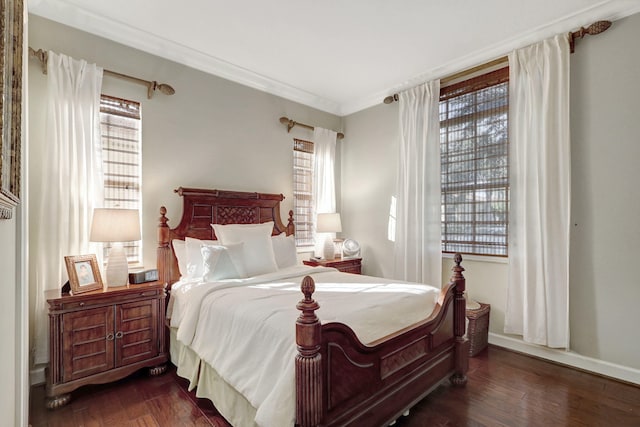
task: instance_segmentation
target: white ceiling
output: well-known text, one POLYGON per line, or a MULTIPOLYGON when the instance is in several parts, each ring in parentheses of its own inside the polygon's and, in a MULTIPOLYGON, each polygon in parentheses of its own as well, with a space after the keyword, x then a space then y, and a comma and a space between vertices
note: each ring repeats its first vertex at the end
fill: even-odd
POLYGON ((601 19, 616 20, 640 11, 640 0, 303 0, 29 0, 29 12, 254 88, 342 116, 379 104, 385 96, 434 78, 442 77, 504 55, 514 49, 562 32, 567 32, 601 19))

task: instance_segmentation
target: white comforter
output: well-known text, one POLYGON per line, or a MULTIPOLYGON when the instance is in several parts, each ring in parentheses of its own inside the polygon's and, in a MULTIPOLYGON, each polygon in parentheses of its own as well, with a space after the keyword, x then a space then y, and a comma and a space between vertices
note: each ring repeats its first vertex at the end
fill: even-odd
POLYGON ((190 347, 256 408, 256 423, 261 426, 285 426, 294 424, 295 410, 295 321, 299 314, 295 304, 301 300, 300 284, 304 275, 311 275, 317 285, 313 297, 321 306, 316 313, 323 323, 336 321, 348 324, 362 342, 368 343, 426 318, 434 309, 440 290, 430 286, 338 272, 331 268, 295 266, 277 272, 243 280, 230 280, 216 283, 180 282, 172 286, 171 326, 177 328, 177 340, 190 347))

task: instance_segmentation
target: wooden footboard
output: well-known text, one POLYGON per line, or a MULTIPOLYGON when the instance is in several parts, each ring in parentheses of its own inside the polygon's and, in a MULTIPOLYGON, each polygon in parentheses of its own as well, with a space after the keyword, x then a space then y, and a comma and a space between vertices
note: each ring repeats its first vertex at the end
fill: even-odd
POLYGON ((367 425, 389 425, 447 378, 455 385, 465 385, 468 366, 468 343, 465 337, 465 302, 463 294, 465 287, 461 256, 456 253, 452 279, 442 290, 437 304, 431 315, 421 322, 368 345, 362 344, 350 328, 342 323, 321 324, 315 312, 320 306, 311 298, 316 286, 310 276, 305 277, 300 288, 305 297, 296 306, 302 312, 296 323, 296 340, 298 348, 296 359, 296 424, 302 427, 344 425, 361 425, 366 418, 367 425))

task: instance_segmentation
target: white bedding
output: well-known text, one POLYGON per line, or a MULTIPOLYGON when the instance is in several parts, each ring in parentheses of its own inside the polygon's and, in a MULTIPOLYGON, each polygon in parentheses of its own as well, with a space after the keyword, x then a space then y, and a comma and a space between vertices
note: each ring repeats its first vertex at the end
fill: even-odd
POLYGON ((295 304, 301 300, 300 284, 304 275, 311 275, 316 283, 316 290, 313 297, 321 306, 316 313, 323 323, 336 321, 348 324, 362 342, 369 343, 426 318, 432 312, 441 289, 424 285, 338 272, 331 268, 293 266, 276 272, 246 279, 239 279, 210 283, 181 281, 173 285, 170 310, 171 326, 177 329, 177 339, 189 347, 204 361, 212 367, 256 408, 256 423, 261 426, 285 426, 294 424, 295 410, 295 321, 299 314, 295 304))

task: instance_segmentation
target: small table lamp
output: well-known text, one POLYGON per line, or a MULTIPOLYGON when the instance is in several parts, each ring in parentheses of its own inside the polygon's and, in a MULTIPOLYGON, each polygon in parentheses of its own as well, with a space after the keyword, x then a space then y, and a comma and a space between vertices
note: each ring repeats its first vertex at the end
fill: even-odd
POLYGON ((316 231, 319 233, 327 233, 325 237, 323 252, 323 257, 329 260, 335 258, 335 249, 333 239, 330 233, 342 232, 340 213, 319 213, 317 216, 317 226, 316 231))
POLYGON ((90 235, 90 241, 95 242, 112 242, 113 245, 110 250, 106 270, 106 286, 111 287, 126 286, 128 282, 128 263, 122 242, 136 241, 141 239, 139 213, 138 209, 94 208, 92 225, 90 235))

